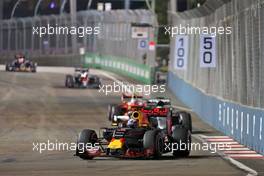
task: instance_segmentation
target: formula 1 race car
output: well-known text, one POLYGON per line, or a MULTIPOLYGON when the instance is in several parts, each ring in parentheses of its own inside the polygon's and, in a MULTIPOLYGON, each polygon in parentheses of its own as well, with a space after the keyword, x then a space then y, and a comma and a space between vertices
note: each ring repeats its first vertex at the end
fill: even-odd
POLYGON ((80 68, 76 68, 75 71, 74 75, 66 75, 65 83, 65 87, 70 88, 76 88, 74 87, 83 88, 100 88, 101 82, 100 78, 98 76, 94 75, 89 75, 89 71, 88 69, 80 68))
POLYGON ((130 117, 129 121, 127 122, 127 126, 114 128, 101 128, 99 132, 99 138, 95 131, 90 129, 83 129, 79 135, 77 142, 77 146, 90 146, 87 148, 82 149, 77 147, 76 155, 83 159, 93 159, 94 157, 105 156, 109 156, 121 158, 160 158, 162 154, 171 152, 174 157, 185 157, 189 156, 191 148, 190 149, 191 139, 191 130, 190 128, 192 124, 190 115, 186 112, 178 112, 171 108, 167 107, 157 107, 152 109, 144 108, 141 112, 135 111, 130 117))
POLYGON ((5 69, 6 71, 17 72, 34 72, 34 74, 37 70, 37 63, 34 62, 26 59, 25 58, 23 55, 19 54, 15 56, 15 61, 14 59, 11 63, 7 63, 5 69))
POLYGON ((142 95, 140 95, 133 93, 123 93, 121 99, 122 102, 119 104, 112 104, 108 106, 108 115, 107 117, 110 122, 112 122, 113 127, 114 126, 118 126, 118 122, 123 120, 127 120, 129 117, 129 113, 135 111, 137 111, 141 109, 145 106, 146 103, 142 95))

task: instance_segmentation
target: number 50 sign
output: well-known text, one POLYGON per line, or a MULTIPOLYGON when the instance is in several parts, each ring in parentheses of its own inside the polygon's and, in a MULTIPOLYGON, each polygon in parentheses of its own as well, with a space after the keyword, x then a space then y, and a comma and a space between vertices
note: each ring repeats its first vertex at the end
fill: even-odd
POLYGON ((178 69, 185 70, 187 67, 188 50, 188 36, 182 35, 178 35, 176 36, 175 47, 175 51, 174 56, 175 60, 174 64, 176 69, 178 69))
POLYGON ((201 35, 200 38, 200 67, 216 67, 216 44, 215 39, 217 38, 209 35, 201 35))

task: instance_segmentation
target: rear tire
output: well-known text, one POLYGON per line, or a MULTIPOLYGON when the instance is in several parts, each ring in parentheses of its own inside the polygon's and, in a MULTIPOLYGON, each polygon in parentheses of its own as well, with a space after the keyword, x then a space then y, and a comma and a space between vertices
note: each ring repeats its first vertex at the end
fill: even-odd
POLYGON ((37 72, 37 63, 33 63, 32 66, 32 72, 35 73, 37 72))
POLYGON ((153 154, 154 158, 158 158, 157 159, 161 157, 163 153, 163 147, 164 145, 162 137, 159 130, 152 130, 150 131, 146 131, 143 138, 143 145, 144 149, 152 149, 154 153, 153 154))
POLYGON ((73 88, 74 86, 74 80, 72 75, 66 75, 65 83, 65 87, 69 88, 73 88))
POLYGON ((184 112, 179 112, 179 116, 183 117, 182 118, 182 124, 186 129, 191 131, 192 133, 192 121, 190 113, 185 112, 183 111, 184 112))
POLYGON ((125 114, 123 113, 121 107, 117 105, 112 105, 112 110, 111 121, 115 123, 119 122, 118 121, 114 121, 114 116, 118 116, 123 115, 125 114))
POLYGON ((173 151, 173 156, 176 157, 185 157, 189 156, 191 149, 191 134, 190 130, 189 130, 182 126, 176 126, 172 134, 174 144, 175 143, 177 143, 178 149, 173 151))
MULTIPOLYGON (((93 130, 88 129, 84 129, 84 131, 83 129, 79 135, 77 142, 77 146, 78 146, 79 142, 80 144, 81 142, 82 146, 86 146, 88 142, 89 143, 94 145, 97 141, 98 143, 98 138, 96 132, 93 130)), ((85 152, 85 151, 80 152, 79 148, 77 147, 76 152, 76 155, 83 159, 86 159, 89 160, 94 158, 91 156, 87 156, 85 152)))
POLYGON ((109 105, 108 108, 108 119, 111 123, 113 120, 114 112, 113 114, 114 110, 114 105, 109 105))
POLYGON ((32 68, 32 73, 36 73, 36 67, 34 65, 32 68))
POLYGON ((99 82, 96 87, 96 89, 100 89, 102 86, 101 82, 99 82))

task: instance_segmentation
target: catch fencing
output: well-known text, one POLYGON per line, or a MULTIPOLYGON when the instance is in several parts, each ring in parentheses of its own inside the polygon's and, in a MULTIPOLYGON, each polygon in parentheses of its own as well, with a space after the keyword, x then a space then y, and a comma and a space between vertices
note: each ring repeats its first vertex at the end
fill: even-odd
MULTIPOLYGON (((143 24, 149 26, 148 31, 148 36, 144 39, 147 41, 152 41, 155 37, 154 32, 155 19, 153 14, 147 10, 128 10, 100 11, 90 10, 88 11, 81 11, 77 13, 76 23, 72 23, 70 14, 68 14, 41 16, 22 18, 15 18, 13 19, 0 21, 0 50, 1 54, 0 61, 3 62, 14 58, 15 53, 23 53, 33 58, 37 59, 40 57, 56 58, 56 56, 73 56, 80 55, 81 52, 85 51, 85 53, 95 53, 101 55, 105 55, 122 57, 133 60, 135 62, 148 65, 154 65, 154 60, 155 52, 148 49, 138 49, 138 39, 132 38, 131 35, 131 31, 133 24, 143 24), (92 28, 99 27, 99 34, 85 35, 82 37, 67 34, 53 35, 46 34, 41 37, 35 33, 33 27, 46 27, 49 25, 55 27, 88 27, 88 26, 92 28), (142 59, 145 55, 146 60, 142 59)), ((47 63, 42 58, 41 62, 52 65, 52 61, 47 63)), ((62 65, 67 62, 60 58, 61 64, 62 65)), ((77 61, 81 62, 81 57, 76 57, 77 61)))
MULTIPOLYGON (((219 97, 246 105, 255 107, 264 108, 264 37, 263 28, 264 30, 264 22, 262 18, 264 15, 264 0, 232 0, 232 1, 216 9, 212 10, 213 7, 217 8, 214 1, 208 1, 206 5, 190 12, 180 13, 176 15, 173 15, 172 21, 173 26, 181 24, 183 25, 196 26, 232 27, 232 34, 226 35, 216 35, 216 55, 217 61, 216 68, 207 69, 205 68, 200 68, 199 61, 200 60, 199 55, 200 47, 199 43, 200 37, 199 35, 189 35, 189 54, 188 67, 186 71, 182 71, 176 70, 171 64, 171 71, 175 72, 181 78, 182 78, 194 86, 204 91, 205 93, 214 95, 219 97)), ((172 54, 174 53, 174 41, 171 48, 172 54)), ((220 1, 215 1, 221 5, 220 1)))
POLYGON ((216 68, 200 68, 200 35, 196 34, 189 35, 188 56, 188 63, 186 70, 180 70, 175 67, 175 39, 172 37, 171 46, 171 59, 169 79, 169 86, 179 98, 201 116, 204 120, 225 133, 233 137, 242 143, 264 154, 264 142, 263 138, 264 134, 263 130, 264 122, 264 37, 263 31, 264 27, 263 17, 264 15, 264 0, 217 0, 215 1, 208 1, 203 5, 195 9, 181 13, 171 13, 169 18, 173 26, 179 26, 180 24, 184 26, 213 27, 232 27, 232 34, 217 35, 215 39, 216 46, 215 50, 216 56, 216 68))

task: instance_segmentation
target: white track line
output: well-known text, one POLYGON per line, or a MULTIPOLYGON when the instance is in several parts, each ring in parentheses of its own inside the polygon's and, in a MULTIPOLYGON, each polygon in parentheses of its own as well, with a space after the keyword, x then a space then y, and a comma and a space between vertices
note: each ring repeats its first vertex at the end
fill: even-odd
POLYGON ((208 138, 213 139, 222 138, 220 139, 227 138, 231 138, 228 136, 203 136, 204 139, 208 139, 208 138))
POLYGON ((243 145, 239 144, 232 144, 230 145, 225 145, 224 148, 232 148, 230 149, 235 148, 247 148, 243 145))
POLYGON ((221 139, 213 139, 209 138, 211 139, 206 139, 206 141, 211 142, 236 142, 232 139, 230 137, 229 139, 225 138, 221 139))
POLYGON ((232 145, 240 144, 238 142, 234 141, 229 141, 227 142, 214 142, 212 143, 219 144, 232 145))
MULTIPOLYGON (((259 174, 254 170, 252 169, 240 162, 232 158, 228 155, 224 154, 223 152, 217 151, 218 155, 238 168, 248 173, 247 176, 256 176, 259 174)), ((207 143, 206 138, 208 138, 208 136, 202 135, 193 135, 193 137, 200 141, 204 143, 207 143)), ((245 148, 248 150, 250 149, 245 148)))
POLYGON ((250 149, 245 147, 241 148, 232 148, 228 149, 224 148, 218 150, 222 151, 250 151, 250 149))
POLYGON ((258 175, 257 171, 254 170, 240 162, 230 157, 228 157, 224 156, 223 158, 228 161, 232 164, 244 171, 248 172, 247 176, 256 176, 258 175))
POLYGON ((245 158, 251 158, 255 159, 264 158, 261 154, 229 154, 228 156, 232 158, 236 158, 240 159, 245 158))
POLYGON ((225 154, 258 154, 254 151, 250 150, 237 150, 239 151, 233 150, 227 150, 229 151, 224 151, 225 154))

